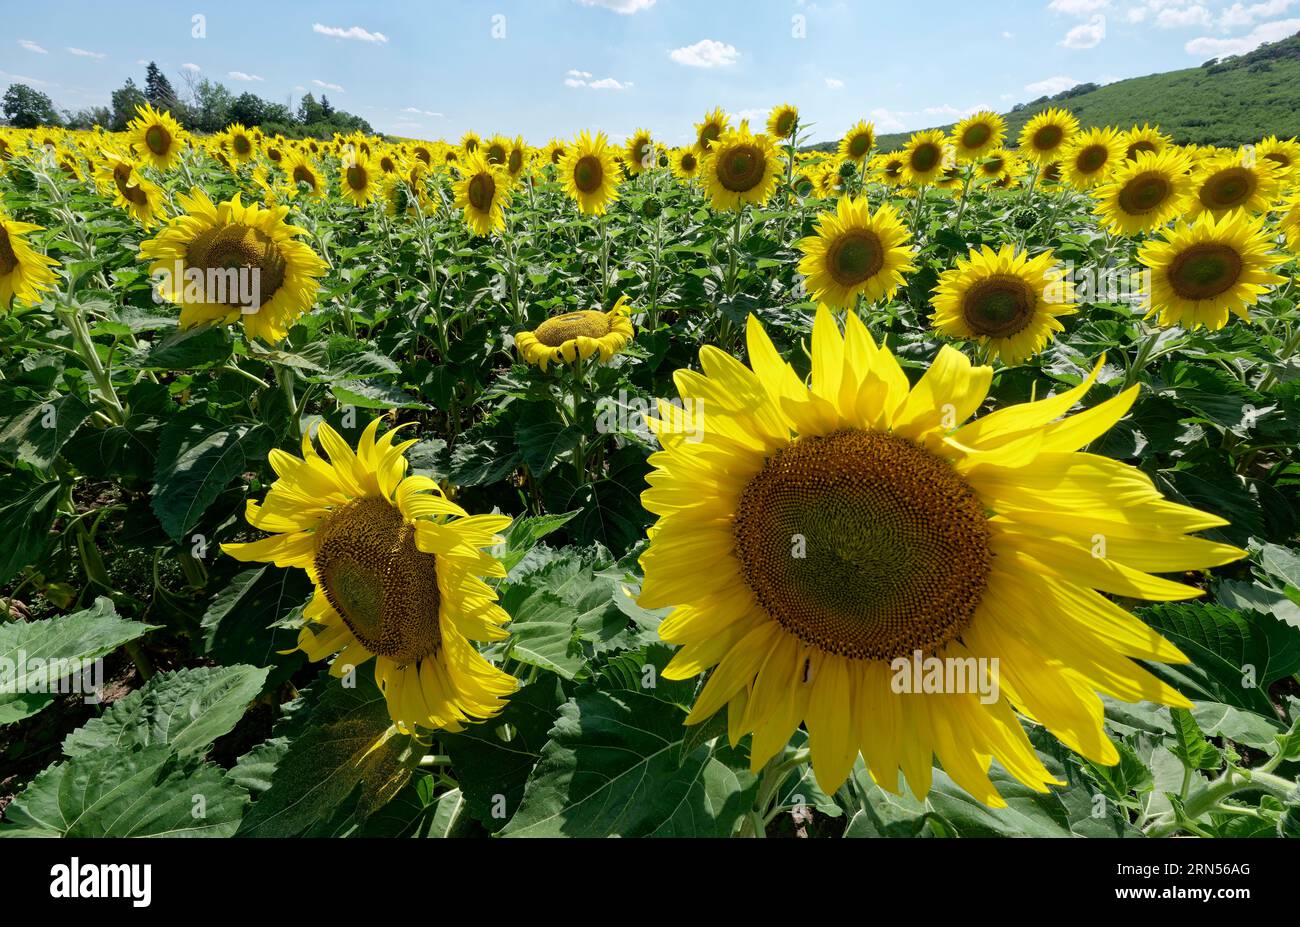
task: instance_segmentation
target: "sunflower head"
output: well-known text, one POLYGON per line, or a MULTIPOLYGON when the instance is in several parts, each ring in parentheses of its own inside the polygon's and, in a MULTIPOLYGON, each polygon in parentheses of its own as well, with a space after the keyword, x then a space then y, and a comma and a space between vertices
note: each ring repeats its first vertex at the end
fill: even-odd
POLYGON ((717 210, 735 210, 747 203, 759 205, 766 203, 776 188, 781 172, 780 158, 773 140, 765 134, 752 135, 743 124, 739 130, 728 130, 720 136, 709 150, 701 166, 702 177, 713 208, 717 210))
POLYGON ((1064 151, 1065 178, 1073 186, 1079 189, 1089 189, 1103 182, 1124 159, 1125 148, 1122 139, 1117 131, 1111 128, 1094 128, 1078 133, 1064 151))
POLYGON ((1062 151, 1079 129, 1078 119, 1066 109, 1052 108, 1036 115, 1025 124, 1019 140, 1020 148, 1025 156, 1041 164, 1047 164, 1058 159, 1062 151))
POLYGON ((559 166, 559 178, 567 195, 576 201, 582 213, 592 215, 604 215, 609 203, 618 198, 619 168, 614 157, 614 153, 604 133, 598 133, 593 137, 585 129, 567 148, 559 166))
POLYGON ((1112 233, 1129 236, 1163 226, 1181 212, 1192 192, 1193 182, 1188 173, 1189 161, 1185 155, 1173 149, 1168 149, 1158 154, 1142 153, 1133 160, 1122 163, 1107 182, 1094 189, 1093 195, 1097 202, 1095 211, 1112 233))
POLYGON ((920 187, 933 184, 942 178, 946 169, 952 165, 953 151, 947 138, 942 131, 937 129, 912 134, 902 152, 904 166, 903 171, 906 182, 915 187, 920 187))
POLYGON ((343 195, 357 207, 364 207, 376 197, 380 191, 382 172, 369 156, 358 149, 348 149, 341 158, 340 175, 340 188, 343 195))
POLYGON ((128 140, 143 162, 161 171, 171 170, 179 163, 187 136, 179 124, 168 112, 155 110, 150 104, 137 107, 137 117, 127 125, 128 140))
POLYGON ((855 164, 861 164, 863 160, 869 157, 875 146, 876 139, 874 125, 863 120, 852 126, 841 140, 838 150, 839 157, 851 161, 855 164))
POLYGON ((164 194, 162 189, 144 177, 139 171, 136 164, 113 151, 104 150, 102 166, 96 171, 96 183, 100 190, 111 196, 115 204, 124 209, 147 230, 158 222, 163 212, 164 194))
POLYGON ((627 140, 624 153, 624 162, 630 174, 637 175, 654 167, 656 162, 656 150, 652 134, 647 129, 637 129, 627 140))
POLYGON ((777 139, 788 139, 793 137, 797 129, 799 117, 797 108, 789 104, 782 104, 773 108, 768 118, 767 131, 770 136, 777 139))
POLYGON ((698 176, 700 165, 700 156, 697 148, 692 147, 676 148, 670 156, 670 167, 673 174, 681 180, 691 180, 698 176))
POLYGON ((706 153, 729 127, 730 122, 728 117, 721 108, 715 108, 712 112, 706 113, 702 122, 695 125, 696 135, 696 144, 702 153, 706 153))
POLYGON ((1189 213, 1192 217, 1207 212, 1221 216, 1238 209, 1257 214, 1268 211, 1272 206, 1281 188, 1282 170, 1274 161, 1257 157, 1252 153, 1239 152, 1212 158, 1200 164, 1193 177, 1195 195, 1191 200, 1189 213))
POLYGON ((1135 160, 1143 153, 1157 155, 1169 148, 1172 143, 1172 139, 1160 131, 1159 127, 1152 127, 1148 124, 1144 124, 1141 128, 1134 126, 1122 136, 1122 140, 1125 145, 1125 157, 1130 160, 1135 160))
POLYGON ((977 160, 1002 146, 1006 135, 1006 124, 1002 115, 989 111, 980 111, 968 117, 956 125, 952 132, 950 142, 957 159, 964 162, 977 160))
POLYGON ((834 211, 821 213, 817 219, 816 234, 803 239, 798 245, 803 254, 799 267, 815 300, 836 309, 851 309, 859 295, 870 302, 889 297, 902 285, 905 273, 915 269, 912 260, 915 254, 910 234, 892 206, 885 203, 873 214, 866 199, 840 197, 834 211))
POLYGON ((580 363, 597 354, 600 362, 607 362, 627 345, 634 333, 629 315, 630 309, 626 296, 621 296, 611 311, 581 310, 550 317, 535 329, 515 334, 515 344, 522 360, 546 370, 551 363, 580 363))
POLYGON ((223 138, 224 147, 234 165, 244 164, 252 160, 256 156, 257 148, 256 136, 246 127, 239 123, 232 123, 225 131, 223 138))
POLYGON ((41 226, 15 221, 0 210, 0 310, 6 310, 14 303, 35 304, 41 301, 41 294, 54 288, 56 279, 51 269, 59 266, 59 262, 35 250, 27 238, 31 232, 43 230, 41 226))
POLYGON ((511 200, 510 179, 503 166, 489 162, 483 155, 476 153, 467 156, 461 167, 461 179, 453 185, 456 207, 462 209, 467 226, 477 235, 485 236, 505 228, 505 209, 511 200))
POLYGON ((1295 138, 1284 140, 1270 135, 1255 146, 1255 153, 1258 158, 1272 162, 1277 166, 1280 176, 1284 180, 1294 179, 1300 171, 1300 142, 1295 138))

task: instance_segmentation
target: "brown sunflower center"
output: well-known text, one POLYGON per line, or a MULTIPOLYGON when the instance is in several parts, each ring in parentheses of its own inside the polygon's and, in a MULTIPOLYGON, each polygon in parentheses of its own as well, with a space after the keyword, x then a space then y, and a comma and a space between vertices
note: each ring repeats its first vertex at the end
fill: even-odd
POLYGON ((252 144, 250 139, 244 135, 236 135, 232 140, 232 145, 233 149, 237 154, 242 156, 250 153, 252 149, 252 144))
POLYGON ((968 149, 978 149, 988 143, 992 135, 992 129, 989 125, 981 123, 968 126, 961 136, 962 146, 968 149))
POLYGON ((682 156, 680 163, 684 172, 691 172, 695 170, 697 165, 697 160, 694 154, 690 153, 687 153, 682 156))
POLYGON ((12 246, 7 229, 0 224, 0 277, 5 277, 12 273, 18 265, 17 258, 12 246))
POLYGON ((552 150, 550 159, 552 164, 558 164, 563 159, 565 152, 564 148, 560 147, 557 147, 552 150))
POLYGON ((163 156, 170 150, 171 142, 170 133, 160 125, 152 125, 145 131, 145 141, 147 146, 152 153, 159 156, 163 156))
POLYGON ((518 148, 514 148, 509 152, 507 168, 512 175, 519 173, 523 166, 524 152, 518 148))
POLYGON ((471 206, 479 212, 486 212, 492 208, 496 191, 496 183, 491 174, 484 172, 474 175, 470 180, 467 191, 467 198, 471 206))
POLYGON ((558 347, 581 336, 595 339, 607 335, 611 329, 607 314, 593 310, 581 310, 550 318, 539 325, 534 334, 538 341, 547 347, 558 347))
POLYGON ((305 165, 296 165, 292 172, 292 178, 295 184, 300 183, 307 184, 313 191, 317 186, 315 174, 305 165))
POLYGON ((839 236, 831 245, 827 252, 827 271, 840 286, 851 287, 863 282, 880 272, 884 265, 884 248, 877 234, 869 229, 856 229, 839 236))
POLYGON ((1130 144, 1128 148, 1126 157, 1130 160, 1136 160, 1137 156, 1142 153, 1157 153, 1157 147, 1154 143, 1146 140, 1140 140, 1130 144))
POLYGON ((1140 174, 1128 181, 1121 190, 1118 197, 1119 206, 1126 213, 1133 215, 1141 215, 1152 211, 1161 206, 1168 198, 1173 190, 1169 179, 1159 174, 1140 174))
POLYGON ((503 145, 494 143, 488 146, 486 150, 486 158, 489 163, 498 164, 504 164, 507 152, 503 145))
POLYGON ((1284 153, 1275 151, 1264 155, 1264 158, 1275 163, 1284 168, 1290 167, 1293 160, 1284 153))
POLYGON ((873 142, 873 138, 871 134, 867 133, 858 133, 851 138, 848 147, 848 154, 855 159, 859 159, 866 155, 872 146, 873 142))
POLYGON ((1089 146, 1081 150, 1076 157, 1075 162, 1077 169, 1086 174, 1092 174, 1102 169, 1106 164, 1109 157, 1109 151, 1105 145, 1098 144, 1089 146))
POLYGON ((1006 164, 1005 158, 998 156, 988 158, 984 161, 982 167, 985 174, 989 176, 997 176, 1001 174, 1006 164))
POLYGON ((649 166, 652 162, 652 146, 650 141, 642 139, 636 142, 632 147, 632 155, 637 164, 643 167, 649 166))
POLYGON ((886 660, 935 649, 957 637, 968 625, 984 592, 991 563, 990 534, 983 504, 950 464, 907 440, 880 432, 844 430, 827 435, 803 438, 775 453, 742 492, 733 531, 742 576, 765 612, 793 636, 822 650, 852 658, 886 660))
POLYGON ((903 162, 895 159, 890 161, 885 165, 884 172, 886 176, 893 179, 897 179, 901 177, 904 166, 903 162))
POLYGON ((753 189, 762 181, 766 167, 766 156, 757 146, 750 144, 737 144, 720 153, 718 157, 717 175, 719 183, 730 192, 743 193, 753 189))
POLYGON ((127 201, 136 205, 144 205, 148 200, 147 195, 139 184, 131 183, 132 170, 129 164, 119 163, 114 167, 113 176, 115 184, 119 192, 127 201))
POLYGON ((788 136, 793 132, 795 125, 796 117, 795 113, 788 111, 783 111, 779 113, 775 122, 775 128, 777 136, 783 138, 788 136))
POLYGON ((1217 211, 1236 208, 1247 202, 1254 194, 1257 187, 1257 179, 1252 171, 1243 167, 1232 167, 1215 173, 1202 184, 1199 194, 1202 204, 1209 209, 1217 211))
POLYGON ((390 157, 385 156, 380 159, 380 164, 381 170, 385 173, 394 173, 397 168, 396 162, 390 157))
POLYGON ((909 161, 911 169, 919 173, 927 173, 934 170, 941 162, 943 155, 942 148, 937 144, 928 142, 920 145, 911 152, 909 161))
POLYGON ((1229 245, 1211 242, 1193 245, 1176 256, 1167 269, 1167 278, 1172 289, 1182 298, 1188 300, 1200 300, 1213 298, 1233 288, 1241 276, 1244 265, 1241 255, 1229 245))
POLYGON ((593 155, 586 155, 579 159, 573 168, 573 178, 575 186, 580 192, 588 194, 594 193, 600 189, 603 183, 604 171, 600 159, 593 155))
POLYGON ((962 299, 962 313, 967 326, 980 337, 1003 338, 1013 336, 1025 328, 1032 318, 1037 304, 1037 295, 1028 282, 1018 276, 997 274, 978 281, 969 288, 962 299))
MULTIPOLYGON (((260 304, 265 305, 283 285, 287 271, 287 262, 275 242, 260 230, 239 224, 233 224, 203 231, 189 243, 186 253, 186 266, 207 271, 241 271, 253 274, 260 304)), ((232 281, 213 277, 211 288, 206 275, 204 281, 206 302, 244 306, 243 294, 250 292, 247 281, 232 281)))
POLYGON ((1064 130, 1060 125, 1048 124, 1039 128, 1032 137, 1032 143, 1035 149, 1046 152, 1056 149, 1064 139, 1064 130))
POLYGON ((315 569, 327 599, 366 649, 404 665, 416 662, 436 652, 441 642, 439 619, 440 594, 438 589, 436 556, 417 549, 414 526, 406 524, 399 510, 384 498, 357 498, 334 511, 316 531, 315 569))
POLYGON ((722 127, 718 124, 711 123, 706 125, 701 128, 698 134, 698 143, 703 150, 707 150, 711 148, 713 143, 721 136, 722 127))

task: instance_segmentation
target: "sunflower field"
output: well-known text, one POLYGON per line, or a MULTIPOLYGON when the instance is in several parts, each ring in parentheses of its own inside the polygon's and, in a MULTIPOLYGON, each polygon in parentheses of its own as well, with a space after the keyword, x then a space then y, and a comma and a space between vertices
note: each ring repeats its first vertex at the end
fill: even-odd
POLYGON ((0 836, 1300 836, 1300 326, 1300 143, 1271 137, 1237 150, 1179 145, 1153 125, 1085 129, 1065 110, 1044 111, 1014 137, 987 111, 885 153, 867 121, 848 128, 836 152, 812 152, 798 110, 783 104, 761 126, 707 112, 688 147, 666 148, 645 130, 616 145, 600 132, 533 145, 501 134, 435 142, 358 134, 294 141, 235 124, 215 135, 191 135, 168 113, 143 106, 126 132, 0 128, 0 836))

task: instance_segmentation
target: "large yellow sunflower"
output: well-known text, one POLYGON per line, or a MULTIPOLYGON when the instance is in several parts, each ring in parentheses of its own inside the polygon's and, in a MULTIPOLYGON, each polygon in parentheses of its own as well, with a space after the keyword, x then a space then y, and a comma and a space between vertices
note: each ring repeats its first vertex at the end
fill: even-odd
POLYGON ((656 160, 655 145, 653 137, 649 130, 643 129, 638 129, 626 140, 624 161, 630 174, 637 175, 654 167, 656 160))
POLYGON ((674 176, 682 180, 692 180, 698 175, 700 166, 700 156, 698 150, 693 147, 682 147, 674 150, 670 157, 670 168, 674 176))
POLYGON ((1281 207, 1281 217, 1279 221, 1279 229, 1286 235, 1288 246, 1292 252, 1300 254, 1300 193, 1295 193, 1281 207))
POLYGON ((799 114, 797 108, 789 104, 781 104, 773 108, 768 118, 767 129, 769 135, 777 139, 789 139, 794 136, 798 126, 799 114))
POLYGON ((1300 142, 1295 138, 1284 140, 1274 136, 1269 136, 1258 143, 1254 149, 1256 157, 1273 162, 1278 166, 1280 177, 1284 180, 1294 180, 1300 171, 1300 142))
POLYGON ((977 160, 1002 146, 1006 135, 1006 124, 1002 115, 989 111, 983 111, 972 114, 954 127, 950 141, 957 160, 963 162, 977 160))
POLYGON ((765 134, 752 135, 744 124, 739 129, 723 132, 701 161, 701 176, 712 206, 717 210, 732 210, 741 208, 745 202, 761 206, 771 197, 781 177, 782 165, 773 140, 765 134))
POLYGON ((888 187, 901 187, 907 183, 906 170, 906 160, 901 152, 877 155, 872 162, 872 168, 877 174, 881 182, 888 187))
POLYGON ((128 139, 137 154, 149 165, 160 171, 169 171, 180 162, 187 134, 169 112, 155 110, 151 105, 146 104, 137 108, 137 117, 127 125, 128 139))
POLYGON ((1042 164, 1046 164, 1058 160, 1065 147, 1079 130, 1079 124, 1077 118, 1067 110, 1052 108, 1036 115, 1025 124, 1019 139, 1019 147, 1023 156, 1042 164))
POLYGON ((721 108, 715 108, 712 112, 706 113, 702 123, 695 124, 696 136, 696 144, 702 154, 707 152, 718 138, 729 128, 730 122, 728 117, 721 108))
POLYGON ((103 192, 112 196, 114 203, 128 212, 146 231, 163 219, 164 203, 164 193, 160 187, 143 177, 132 162, 114 152, 104 150, 103 163, 95 172, 96 186, 103 192))
POLYGON ((12 303, 35 304, 40 301, 42 292, 53 290, 56 279, 50 268, 59 266, 59 262, 34 250, 26 237, 29 233, 42 230, 41 226, 14 220, 0 210, 0 310, 8 309, 12 303))
POLYGON ((1040 352, 1056 333, 1064 329, 1058 317, 1077 312, 1072 285, 1056 265, 1052 250, 1033 258, 1009 245, 1003 245, 998 252, 987 246, 971 250, 968 259, 959 259, 956 267, 942 273, 932 302, 936 312, 930 318, 936 329, 954 338, 977 340, 988 347, 989 359, 999 358, 1008 365, 1018 364, 1040 352))
POLYGON ((397 428, 376 439, 378 418, 366 428, 355 450, 325 422, 316 433, 328 459, 318 453, 309 434, 303 437, 301 459, 278 449, 270 452, 270 462, 277 475, 262 504, 248 500, 247 520, 272 536, 258 541, 222 545, 223 551, 237 559, 305 570, 315 585, 297 645, 315 662, 337 653, 329 672, 340 678, 375 657, 374 672, 394 723, 405 733, 418 728, 460 730, 464 724, 494 716, 518 682, 489 663, 469 641, 503 639, 508 618, 482 577, 506 575, 500 561, 484 550, 502 542, 498 533, 510 523, 509 516, 471 515, 447 498, 432 478, 408 474, 405 452, 416 440, 394 443, 397 428))
POLYGON ((976 170, 977 177, 997 185, 1008 185, 1026 172, 1026 164, 1015 152, 1000 148, 992 151, 979 160, 976 170))
POLYGON ((599 132, 594 138, 584 129, 574 142, 567 147, 559 166, 559 178, 567 195, 576 201, 582 214, 604 215, 609 203, 618 198, 619 169, 605 133, 599 132))
POLYGON ((366 154, 350 149, 341 160, 340 175, 340 188, 344 196, 358 207, 364 207, 379 194, 382 173, 366 154))
POLYGON ((284 190, 290 199, 295 198, 301 190, 310 197, 319 199, 324 197, 326 192, 325 180, 307 153, 299 150, 291 150, 285 156, 283 166, 285 174, 284 190))
POLYGON ((861 164, 870 154, 875 146, 875 133, 874 124, 861 120, 849 129, 841 140, 838 150, 839 158, 851 161, 856 164, 861 164))
POLYGON ((904 160, 904 177, 911 186, 920 187, 934 183, 942 177, 952 161, 952 149, 942 130, 936 129, 914 133, 903 148, 902 156, 904 160))
POLYGON ((1134 159, 1120 166, 1110 180, 1092 192, 1097 202, 1094 212, 1114 234, 1130 236, 1162 226, 1180 214, 1192 192, 1193 183, 1188 171, 1189 163, 1185 155, 1172 149, 1157 154, 1142 152, 1134 159))
POLYGON ((1064 151, 1065 179, 1077 189, 1089 189, 1103 183, 1125 158, 1125 145, 1118 132, 1112 128, 1095 128, 1078 133, 1064 151))
POLYGON ((597 310, 578 310, 549 318, 532 331, 518 332, 515 337, 516 348, 524 361, 546 370, 550 363, 583 361, 598 353, 600 362, 607 362, 624 348, 634 335, 626 296, 621 296, 608 314, 597 310))
POLYGON ((706 404, 702 423, 665 399, 653 426, 664 449, 652 457, 644 506, 659 517, 640 562, 645 572, 640 605, 675 608, 658 629, 664 640, 682 645, 663 675, 686 679, 712 669, 685 722, 696 725, 726 705, 732 744, 751 732, 750 762, 757 771, 783 748, 801 721, 807 726, 813 771, 822 788, 833 791, 846 779, 860 751, 879 785, 897 793, 900 767, 914 796, 927 795, 934 755, 958 785, 987 805, 1005 804, 986 775, 992 759, 1036 792, 1057 782, 1037 757, 1015 710, 1035 719, 1070 748, 1096 762, 1113 765, 1120 756, 1103 731, 1103 706, 1096 693, 1187 707, 1187 700, 1133 660, 1185 662, 1180 651, 1103 594, 1167 601, 1197 596, 1200 590, 1149 574, 1201 569, 1238 559, 1244 551, 1188 536, 1223 520, 1165 500, 1145 473, 1113 459, 1077 452, 1123 417, 1136 397, 1136 388, 1063 420, 1096 379, 1041 401, 1005 408, 962 425, 983 403, 993 374, 946 346, 913 388, 891 351, 876 344, 855 314, 847 315, 845 337, 824 307, 812 328, 810 386, 784 362, 755 318, 748 325, 749 368, 712 346, 701 349, 702 373, 680 370, 675 380, 688 409, 706 404), (908 665, 933 656, 949 668, 943 692, 915 691, 908 665), (997 681, 996 691, 971 676, 997 681))
POLYGON ((304 230, 285 223, 288 206, 267 209, 255 204, 243 205, 237 193, 233 200, 216 205, 203 190, 194 187, 189 196, 181 194, 177 197, 185 213, 173 218, 156 237, 141 244, 140 255, 149 262, 161 296, 181 307, 180 322, 184 328, 210 323, 229 324, 241 319, 246 335, 271 343, 282 341, 292 323, 313 305, 326 265, 308 245, 296 239, 304 230))
POLYGON ((1125 157, 1130 160, 1136 160, 1139 155, 1144 153, 1159 154, 1171 146, 1172 140, 1169 136, 1161 132, 1159 128, 1145 124, 1140 128, 1134 126, 1122 136, 1126 147, 1125 157))
POLYGON ((1264 220, 1239 211, 1216 218, 1212 213, 1202 213, 1195 221, 1182 224, 1167 232, 1163 240, 1146 241, 1138 253, 1139 262, 1151 269, 1151 298, 1148 316, 1159 314, 1160 324, 1192 330, 1202 325, 1211 330, 1222 329, 1232 313, 1249 322, 1248 309, 1269 286, 1280 284, 1287 279, 1270 271, 1286 258, 1274 252, 1273 237, 1265 230, 1264 220))
POLYGON ((233 123, 226 129, 221 138, 227 150, 236 166, 250 161, 255 157, 257 143, 254 134, 246 127, 239 123, 233 123))
POLYGON ((1239 208, 1252 213, 1264 213, 1272 207, 1280 190, 1282 171, 1276 162, 1240 152, 1212 158, 1200 164, 1194 174, 1195 195, 1189 202, 1188 215, 1193 218, 1206 211, 1220 217, 1239 208))
POLYGON ((889 297, 902 285, 904 273, 915 269, 912 260, 916 251, 910 244, 910 234, 892 206, 884 204, 873 214, 866 198, 840 197, 834 211, 819 213, 814 234, 801 240, 797 245, 804 255, 799 264, 799 272, 807 278, 807 285, 815 300, 835 309, 851 309, 859 293, 869 302, 889 297))
POLYGON ((505 227, 504 211, 511 198, 509 178, 503 166, 489 162, 481 153, 467 155, 461 166, 461 179, 453 184, 456 207, 462 209, 466 224, 475 235, 486 236, 505 227))

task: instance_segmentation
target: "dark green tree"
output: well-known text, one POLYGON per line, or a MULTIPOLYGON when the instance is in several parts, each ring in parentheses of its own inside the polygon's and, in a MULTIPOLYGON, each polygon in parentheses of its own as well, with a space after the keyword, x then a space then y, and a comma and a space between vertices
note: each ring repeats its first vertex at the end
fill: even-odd
POLYGON ((110 128, 114 131, 120 131, 125 130, 129 122, 137 116, 137 108, 148 102, 145 95, 130 77, 123 86, 111 94, 112 122, 110 128))
POLYGON ((148 102, 156 108, 168 111, 173 111, 177 108, 178 98, 176 93, 169 81, 155 63, 151 61, 146 68, 145 96, 148 102))
POLYGON ((21 128, 33 128, 43 125, 60 125, 61 121, 51 99, 45 94, 27 85, 15 83, 10 85, 4 95, 2 106, 5 119, 10 125, 21 128))

